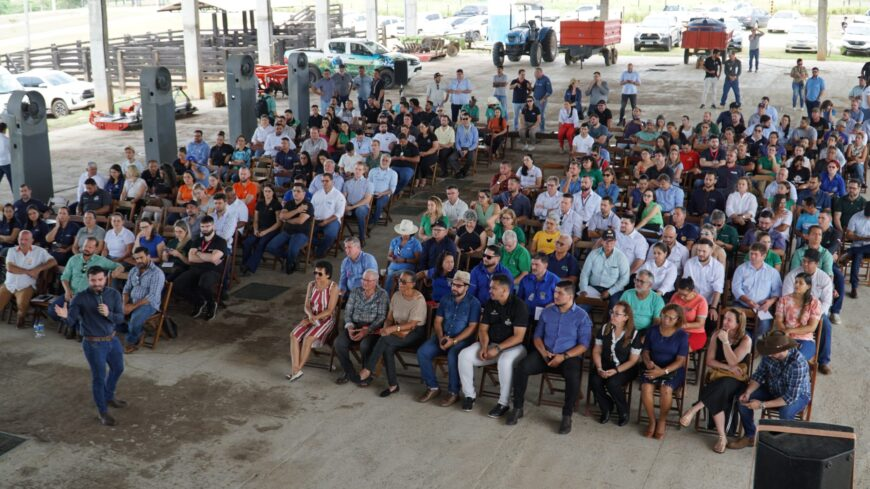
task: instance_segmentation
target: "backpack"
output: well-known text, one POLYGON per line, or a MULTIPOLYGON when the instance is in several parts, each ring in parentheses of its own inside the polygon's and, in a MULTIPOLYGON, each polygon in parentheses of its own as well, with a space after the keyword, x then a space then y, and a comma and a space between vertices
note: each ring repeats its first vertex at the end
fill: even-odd
POLYGON ((267 99, 265 95, 262 95, 258 100, 256 104, 256 109, 257 117, 260 117, 264 115, 269 116, 269 105, 267 99))

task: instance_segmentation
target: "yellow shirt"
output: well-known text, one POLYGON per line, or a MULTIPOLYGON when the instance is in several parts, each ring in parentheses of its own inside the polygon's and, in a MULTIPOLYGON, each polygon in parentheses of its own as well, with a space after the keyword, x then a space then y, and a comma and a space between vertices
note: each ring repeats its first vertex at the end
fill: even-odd
POLYGON ((543 230, 539 231, 534 235, 533 240, 536 251, 541 253, 550 254, 555 251, 555 244, 561 233, 558 229, 553 232, 548 232, 543 230))

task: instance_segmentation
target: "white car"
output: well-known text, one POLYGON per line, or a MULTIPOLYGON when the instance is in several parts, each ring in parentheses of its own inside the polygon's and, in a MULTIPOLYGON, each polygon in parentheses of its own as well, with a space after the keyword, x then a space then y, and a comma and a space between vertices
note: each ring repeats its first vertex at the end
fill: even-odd
POLYGON ((439 20, 428 22, 418 26, 418 29, 422 35, 437 36, 442 36, 454 31, 454 27, 471 16, 452 16, 454 17, 443 18, 439 20))
POLYGON ((343 22, 344 27, 350 28, 352 27, 356 32, 360 32, 365 33, 367 29, 367 16, 363 13, 352 12, 354 13, 347 13, 344 15, 343 22))
POLYGON ((767 31, 771 33, 776 32, 788 33, 791 25, 797 23, 801 20, 801 16, 799 12, 790 10, 784 10, 778 11, 769 19, 767 26, 767 31))
POLYGON ((0 114, 4 113, 6 110, 8 102, 12 92, 16 90, 24 90, 24 87, 20 83, 15 76, 10 73, 6 68, 0 66, 0 114))
POLYGON ((27 89, 39 92, 44 98, 48 107, 48 113, 58 117, 66 116, 73 110, 85 109, 94 105, 94 83, 80 81, 64 72, 56 70, 44 69, 36 69, 15 75, 19 82, 27 89))
POLYGON ((393 38, 401 36, 404 36, 404 19, 399 17, 387 16, 379 16, 380 26, 384 26, 386 29, 386 34, 388 38, 393 38))
POLYGON ((842 55, 857 54, 866 56, 870 54, 870 24, 862 23, 853 23, 847 27, 842 39, 840 50, 842 55))
POLYGON ((670 4, 663 7, 663 12, 670 14, 675 15, 680 22, 684 25, 688 24, 689 21, 692 15, 691 11, 686 7, 682 5, 670 4))
POLYGON ((488 34, 488 25, 489 15, 481 15, 479 16, 463 17, 461 22, 456 23, 453 27, 447 34, 453 36, 463 37, 472 41, 478 41, 486 39, 488 34))
POLYGON ((576 8, 572 17, 573 20, 586 21, 592 21, 600 17, 601 13, 600 11, 600 7, 597 3, 593 5, 582 5, 576 8))
MULTIPOLYGON (((817 52, 819 48, 818 43, 818 28, 816 23, 800 22, 792 25, 786 38, 785 53, 794 52, 817 52)), ((827 48, 827 52, 831 52, 831 43, 829 42, 827 48)))

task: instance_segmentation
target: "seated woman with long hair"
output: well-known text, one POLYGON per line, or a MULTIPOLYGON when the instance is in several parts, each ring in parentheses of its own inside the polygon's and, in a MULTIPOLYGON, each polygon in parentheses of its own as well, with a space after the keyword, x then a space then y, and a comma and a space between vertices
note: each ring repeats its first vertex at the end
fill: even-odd
POLYGON ((727 444, 726 431, 726 415, 730 410, 735 398, 745 390, 749 377, 749 357, 752 351, 752 342, 750 336, 746 334, 746 317, 742 311, 732 307, 725 310, 722 316, 721 325, 713 334, 708 345, 708 354, 706 358, 707 378, 699 393, 699 399, 680 419, 680 425, 688 428, 697 412, 706 407, 711 415, 718 435, 718 440, 712 449, 717 453, 724 453, 727 444))
POLYGON ((684 317, 682 308, 674 304, 670 304, 661 310, 661 325, 649 328, 645 338, 642 360, 646 370, 642 377, 641 400, 649 419, 649 425, 644 436, 664 439, 668 412, 671 408, 674 391, 684 386, 686 360, 688 356, 688 333, 683 329, 684 317), (654 393, 657 388, 660 394, 659 417, 655 418, 654 393))
POLYGON ((628 303, 620 301, 612 309, 609 321, 596 336, 592 353, 592 361, 595 368, 589 375, 589 383, 601 412, 599 422, 605 424, 609 421, 612 408, 616 407, 619 426, 623 426, 629 422, 629 406, 623 389, 637 376, 637 366, 643 346, 642 335, 634 328, 633 311, 628 303))

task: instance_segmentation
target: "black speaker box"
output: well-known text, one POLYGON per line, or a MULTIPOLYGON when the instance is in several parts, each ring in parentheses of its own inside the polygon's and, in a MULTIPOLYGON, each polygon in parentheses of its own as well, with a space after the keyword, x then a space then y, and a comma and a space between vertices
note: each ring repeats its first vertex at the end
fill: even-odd
POLYGON ((758 431, 754 478, 754 489, 851 489, 853 484, 854 452, 855 446, 854 429, 850 427, 828 424, 797 421, 761 420, 758 431), (810 430, 808 433, 787 432, 794 429, 810 430))
POLYGON ((394 62, 394 72, 395 76, 394 85, 399 86, 403 86, 407 85, 409 80, 408 71, 408 61, 404 59, 396 59, 394 62))

